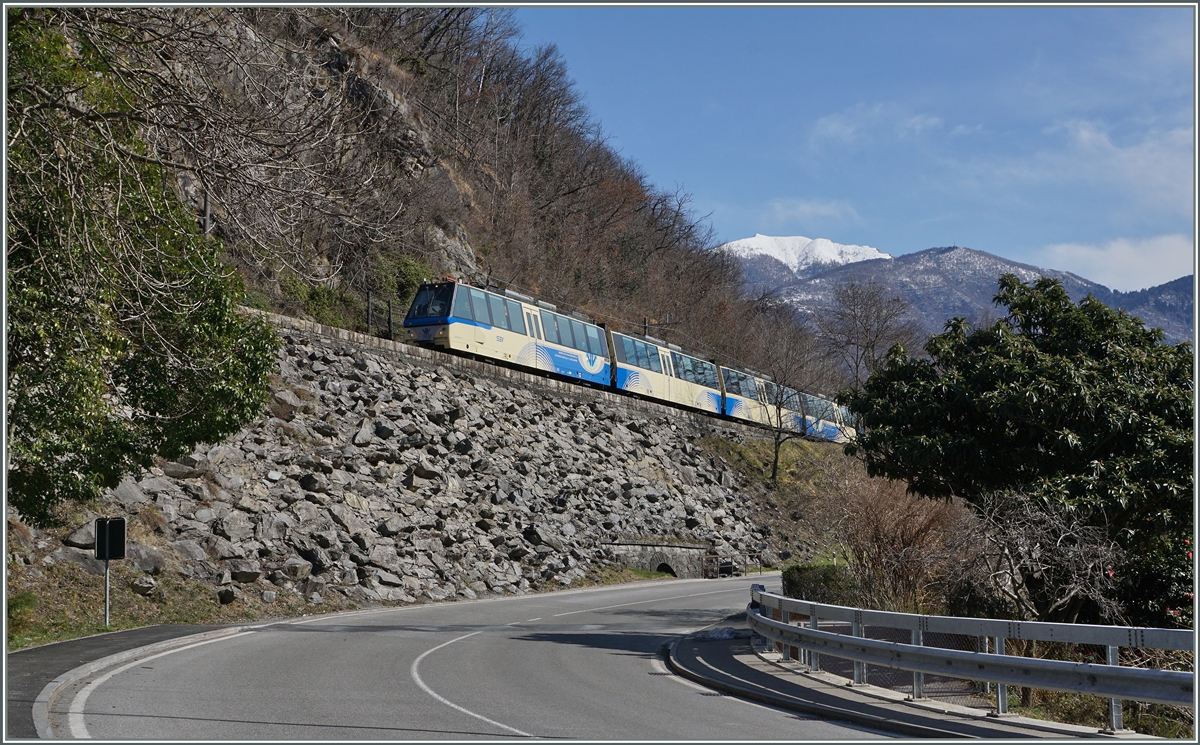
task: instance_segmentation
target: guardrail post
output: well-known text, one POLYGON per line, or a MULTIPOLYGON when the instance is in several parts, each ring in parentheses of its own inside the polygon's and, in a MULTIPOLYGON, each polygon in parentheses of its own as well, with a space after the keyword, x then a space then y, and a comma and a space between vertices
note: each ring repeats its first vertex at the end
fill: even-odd
MULTIPOLYGON (((784 644, 782 648, 782 659, 785 661, 794 659, 793 650, 795 648, 790 645, 784 644)), ((790 613, 786 610, 781 610, 781 622, 790 625, 790 613)))
MULTIPOLYGON (((1008 713, 1007 689, 1007 685, 1002 683, 997 683, 997 715, 1004 715, 1008 713)), ((998 636, 994 638, 996 654, 1001 655, 1005 654, 1004 638, 998 636)))
MULTIPOLYGON (((1122 703, 1121 699, 1114 698, 1109 700, 1109 729, 1113 732, 1120 732, 1123 728, 1122 703)), ((1106 653, 1106 664, 1114 666, 1119 666, 1119 647, 1115 646, 1107 646, 1106 653)))
MULTIPOLYGON (((815 650, 809 650, 810 660, 810 672, 820 672, 820 657, 818 652, 815 650)), ((818 618, 815 606, 810 606, 810 628, 814 630, 818 630, 818 618)))
MULTIPOLYGON (((858 685, 864 684, 865 680, 865 663, 858 661, 853 661, 853 684, 858 685)), ((852 625, 852 636, 859 638, 863 635, 860 609, 855 609, 854 618, 852 625)))
MULTIPOLYGON (((986 636, 976 637, 976 651, 985 654, 989 653, 989 638, 986 636)), ((983 693, 990 696, 991 692, 991 681, 983 681, 982 683, 983 693)))
MULTIPOLYGON (((913 687, 912 698, 915 700, 923 698, 923 673, 913 671, 913 687)), ((915 646, 923 646, 923 635, 922 631, 919 627, 912 630, 912 638, 911 643, 915 646)))

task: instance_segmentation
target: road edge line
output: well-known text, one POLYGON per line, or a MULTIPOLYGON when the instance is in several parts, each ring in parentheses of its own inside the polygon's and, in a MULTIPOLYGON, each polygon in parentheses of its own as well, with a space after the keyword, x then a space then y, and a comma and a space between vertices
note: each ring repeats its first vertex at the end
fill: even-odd
POLYGON ((256 626, 246 626, 228 627, 170 639, 115 653, 74 668, 58 676, 45 685, 34 700, 31 711, 38 739, 55 739, 49 724, 49 709, 53 701, 64 688, 97 671, 137 657, 182 646, 200 641, 213 640, 243 632, 256 626))

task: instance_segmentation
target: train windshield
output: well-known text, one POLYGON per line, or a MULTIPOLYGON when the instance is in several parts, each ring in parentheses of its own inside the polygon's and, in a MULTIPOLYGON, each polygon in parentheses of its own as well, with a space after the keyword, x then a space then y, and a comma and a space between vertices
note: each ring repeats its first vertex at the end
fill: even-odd
POLYGON ((439 318, 450 315, 451 302, 455 286, 452 282, 435 285, 427 285, 420 287, 405 319, 439 318))

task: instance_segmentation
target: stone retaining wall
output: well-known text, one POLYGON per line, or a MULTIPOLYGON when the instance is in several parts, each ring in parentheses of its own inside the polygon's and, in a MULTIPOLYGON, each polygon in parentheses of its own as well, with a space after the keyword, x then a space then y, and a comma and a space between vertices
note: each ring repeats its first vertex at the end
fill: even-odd
MULTIPOLYGON (((632 540, 705 546, 721 554, 760 550, 764 543, 738 490, 737 476, 723 461, 709 457, 692 442, 712 434, 738 439, 756 430, 662 405, 268 313, 285 339, 265 416, 223 442, 206 445, 176 463, 165 463, 129 478, 107 495, 102 508, 107 515, 152 513, 159 532, 158 545, 131 547, 146 575, 133 590, 145 594, 155 591, 152 575, 171 570, 211 584, 224 603, 251 593, 269 602, 279 593, 296 593, 316 604, 335 592, 354 602, 436 600, 564 586, 631 559, 612 545, 632 540)), ((65 538, 65 546, 38 561, 88 561, 90 519, 65 538)), ((678 576, 699 576, 691 560, 660 551, 678 576)))

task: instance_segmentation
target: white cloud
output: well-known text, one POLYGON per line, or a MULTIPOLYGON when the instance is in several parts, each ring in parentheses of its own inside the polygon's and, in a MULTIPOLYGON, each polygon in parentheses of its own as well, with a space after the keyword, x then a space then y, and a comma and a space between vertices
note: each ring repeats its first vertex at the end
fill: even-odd
POLYGON ((762 220, 773 229, 797 223, 809 223, 816 220, 840 220, 847 219, 858 220, 859 216, 851 204, 845 201, 833 200, 777 199, 768 202, 762 216, 762 220))
POLYGON ((1114 144, 1107 133, 1087 122, 1077 122, 1070 125, 1074 154, 1080 158, 1079 169, 1082 175, 1127 187, 1147 200, 1160 203, 1178 214, 1191 218, 1194 209, 1193 178, 1193 137, 1191 127, 1174 129, 1166 132, 1149 132, 1142 141, 1122 148, 1114 144))
POLYGON ((915 113, 903 105, 893 101, 869 106, 861 103, 840 112, 822 117, 815 122, 810 137, 810 145, 815 148, 827 142, 848 146, 867 144, 878 139, 903 138, 920 135, 927 131, 943 128, 944 121, 939 117, 924 113, 915 113))
POLYGON ((1073 243, 1051 245, 1044 248, 1046 259, 1037 263, 1042 266, 1071 272, 1116 290, 1131 291, 1156 286, 1193 272, 1194 247, 1191 237, 1179 234, 1171 234, 1144 239, 1116 239, 1099 246, 1073 243))
POLYGON ((898 137, 905 137, 911 135, 920 135, 924 130, 938 129, 942 127, 943 123, 942 119, 938 117, 925 114, 918 114, 896 122, 895 129, 898 137))
POLYGON ((862 127, 867 121, 862 112, 853 109, 848 112, 830 115, 821 118, 814 124, 811 141, 814 146, 822 141, 834 141, 846 145, 851 145, 860 139, 862 127))

